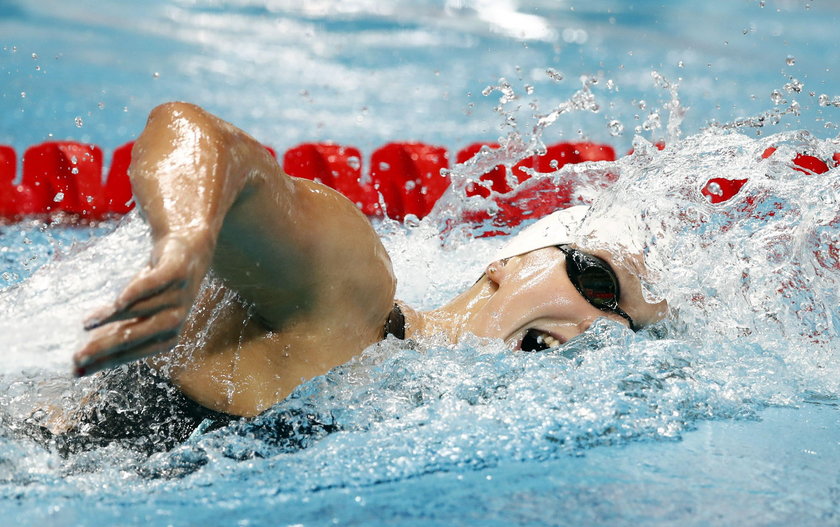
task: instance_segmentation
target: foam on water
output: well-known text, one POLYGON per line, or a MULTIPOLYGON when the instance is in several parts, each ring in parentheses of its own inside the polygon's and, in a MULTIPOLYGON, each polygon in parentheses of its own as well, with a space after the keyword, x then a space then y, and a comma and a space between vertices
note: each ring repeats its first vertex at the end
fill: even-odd
MULTIPOLYGON (((27 225, 3 228, 4 256, 16 266, 3 285, 17 282, 55 251, 59 255, 33 275, 0 291, 0 347, 4 354, 0 384, 0 497, 58 507, 67 498, 81 511, 86 503, 154 508, 171 492, 188 490, 193 500, 205 501, 209 515, 239 504, 278 503, 303 493, 333 488, 349 489, 390 481, 405 481, 431 473, 463 472, 521 460, 548 460, 583 455, 598 446, 677 439, 706 419, 754 418, 769 405, 795 406, 811 400, 835 402, 840 396, 840 264, 837 259, 840 168, 817 174, 798 171, 790 162, 800 152, 829 160, 840 144, 797 131, 752 138, 768 122, 794 115, 802 86, 781 87, 769 111, 681 138, 682 108, 675 83, 654 72, 653 80, 666 96, 660 108, 644 106, 644 121, 609 126, 651 136, 660 129, 667 131, 667 149, 660 151, 640 136, 634 142, 635 153, 616 162, 567 166, 550 175, 536 175, 525 187, 545 177, 572 186, 575 201, 592 205, 578 240, 580 246, 643 255, 646 264, 645 291, 652 300, 667 299, 671 315, 665 322, 637 334, 605 319, 557 350, 538 354, 509 352, 500 342, 469 338, 451 347, 438 341, 402 342, 390 339, 369 348, 358 358, 300 386, 289 398, 254 420, 196 436, 172 450, 149 455, 116 445, 64 456, 44 448, 21 432, 27 420, 38 422, 51 404, 71 410, 97 385, 95 379, 73 381, 68 374, 71 353, 83 343, 82 320, 86 312, 110 300, 148 258, 149 233, 137 216, 128 217, 112 234, 66 248, 80 233, 27 225), (714 205, 700 192, 710 178, 748 179, 738 195, 714 205), (17 239, 32 239, 32 253, 17 253, 17 239), (609 175, 620 175, 617 183, 605 189, 602 184, 609 175), (767 159, 761 156, 771 146, 778 150, 767 159)), ((427 220, 376 223, 399 277, 398 297, 419 308, 435 307, 472 284, 503 240, 479 235, 494 226, 458 223, 470 211, 493 209, 492 201, 466 197, 465 188, 490 166, 513 164, 543 147, 544 130, 574 112, 597 114, 610 105, 615 83, 598 75, 581 77, 579 89, 566 100, 542 110, 532 87, 519 88, 503 79, 487 89, 502 120, 500 146, 452 170, 453 185, 427 220)))
MULTIPOLYGON (((81 322, 84 312, 110 299, 147 258, 149 234, 138 217, 129 217, 115 232, 60 257, 23 282, 0 292, 0 346, 5 352, 0 389, 0 405, 5 409, 0 434, 0 496, 55 502, 66 496, 108 504, 138 504, 184 488, 219 510, 246 496, 278 500, 295 493, 406 480, 430 473, 477 469, 512 461, 553 459, 584 454, 595 446, 677 439, 706 419, 752 418, 768 405, 797 405, 809 400, 836 401, 840 394, 837 233, 840 168, 821 174, 799 172, 790 161, 799 152, 830 159, 838 143, 795 131, 757 139, 719 126, 678 141, 680 110, 675 90, 671 100, 672 140, 663 152, 639 137, 633 154, 616 162, 567 166, 552 174, 535 176, 573 184, 574 201, 592 204, 578 241, 581 246, 644 255, 646 295, 668 301, 671 313, 668 320, 638 334, 605 319, 557 350, 543 353, 512 353, 499 342, 468 338, 452 347, 439 342, 402 342, 389 339, 366 350, 360 357, 300 386, 289 398, 254 420, 196 436, 172 450, 149 456, 115 445, 64 457, 40 446, 17 431, 34 410, 56 402, 70 409, 96 381, 72 382, 67 375, 70 355, 82 342, 81 322), (737 196, 721 204, 711 204, 700 191, 712 177, 749 180, 737 196), (620 174, 619 182, 604 190, 599 183, 608 174, 620 174), (761 155, 769 145, 778 148, 767 160, 761 155)), ((508 109, 522 100, 503 82, 499 110, 508 126, 500 149, 452 170, 455 183, 430 218, 401 225, 388 221, 376 224, 400 278, 398 296, 421 309, 438 305, 474 281, 503 239, 474 237, 487 227, 451 229, 459 214, 491 205, 480 198, 465 199, 464 189, 488 164, 512 164, 542 147, 541 131, 569 110, 598 111, 586 77, 580 91, 564 103, 525 122, 508 109)))

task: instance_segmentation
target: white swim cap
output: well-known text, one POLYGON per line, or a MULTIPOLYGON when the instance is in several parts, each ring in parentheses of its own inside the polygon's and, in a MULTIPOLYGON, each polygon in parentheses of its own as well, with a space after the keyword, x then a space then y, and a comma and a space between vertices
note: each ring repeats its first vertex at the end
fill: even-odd
POLYGON ((500 249, 494 259, 503 259, 508 258, 546 247, 570 243, 574 242, 574 236, 590 207, 583 205, 579 205, 557 211, 541 219, 524 229, 500 249))

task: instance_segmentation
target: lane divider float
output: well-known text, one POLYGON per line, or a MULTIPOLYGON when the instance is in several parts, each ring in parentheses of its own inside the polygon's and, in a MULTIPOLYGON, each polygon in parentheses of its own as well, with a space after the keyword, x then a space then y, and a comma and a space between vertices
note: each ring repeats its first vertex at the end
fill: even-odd
MULTIPOLYGON (((103 177, 103 152, 99 146, 69 141, 51 141, 27 148, 22 157, 22 176, 16 185, 17 154, 12 147, 0 145, 0 222, 8 223, 32 216, 52 218, 60 215, 74 219, 95 221, 127 213, 133 206, 128 170, 133 141, 114 149, 107 174, 103 177)), ((419 142, 392 142, 378 148, 370 155, 367 178, 362 175, 362 154, 358 148, 330 143, 305 143, 286 150, 280 162, 289 175, 318 181, 339 191, 356 204, 369 217, 387 216, 400 221, 410 214, 420 218, 427 215, 450 184, 448 176, 440 172, 451 165, 447 148, 419 142)), ((495 224, 513 226, 526 219, 539 217, 572 203, 572 184, 558 184, 547 178, 512 189, 504 166, 496 166, 467 188, 467 196, 493 197, 498 206, 492 217, 495 224)), ((565 142, 548 146, 544 155, 528 157, 513 166, 512 173, 518 186, 531 177, 524 167, 540 173, 554 172, 565 165, 591 161, 615 161, 616 153, 612 146, 588 142, 565 142)), ((711 178, 700 191, 713 204, 727 201, 739 193, 747 179, 711 178)), ((840 153, 835 153, 831 160, 798 153, 791 161, 793 169, 820 174, 840 164, 840 153)), ((454 155, 457 164, 470 160, 482 147, 499 148, 495 142, 478 142, 461 149, 454 155)), ((470 212, 465 219, 474 222, 490 219, 490 211, 470 212)), ((618 177, 608 173, 601 184, 608 185, 618 177)), ((771 147, 761 157, 768 158, 777 150, 771 147)), ((266 147, 275 158, 276 151, 266 147)), ((660 151, 665 145, 658 142, 660 151)))

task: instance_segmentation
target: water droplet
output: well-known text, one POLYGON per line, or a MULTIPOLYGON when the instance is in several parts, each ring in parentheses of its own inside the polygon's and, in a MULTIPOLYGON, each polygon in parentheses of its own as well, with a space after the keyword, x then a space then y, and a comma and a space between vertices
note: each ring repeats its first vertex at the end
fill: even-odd
POLYGON ((680 60, 677 65, 678 65, 679 68, 684 68, 685 64, 684 65, 684 61, 680 60))
POLYGON ((419 218, 413 214, 406 214, 404 218, 403 222, 406 227, 415 228, 419 227, 421 223, 419 218))
POLYGON ((27 92, 24 91, 20 92, 21 99, 22 98, 26 98, 26 93, 27 92))
POLYGON ((152 78, 158 78, 160 77, 160 73, 158 72, 154 72, 152 76, 154 77, 152 78))
POLYGON ((789 55, 786 58, 786 64, 789 66, 794 66, 796 62, 795 56, 789 55))
POLYGON ((778 90, 773 90, 771 93, 770 97, 771 101, 772 102, 777 105, 783 103, 784 99, 780 91, 778 90))
POLYGON ((642 126, 644 130, 649 131, 655 129, 661 128, 661 120, 660 116, 658 112, 651 112, 644 122, 642 126))
POLYGON ((528 84, 526 84, 525 87, 526 94, 531 95, 534 93, 534 88, 532 85, 528 84))
POLYGON ((382 171, 387 171, 390 169, 390 165, 388 163, 384 162, 380 162, 379 165, 379 169, 382 171))
POLYGON ((616 137, 622 135, 624 130, 624 126, 619 120, 613 120, 608 123, 608 128, 610 135, 616 137))
POLYGON ((103 110, 105 107, 105 103, 103 102, 99 102, 97 105, 98 109, 103 110))
POLYGON ((563 74, 559 72, 553 68, 548 68, 546 71, 547 76, 553 80, 557 82, 561 82, 564 78, 563 74))
POLYGON ((790 93, 801 93, 804 87, 804 84, 796 78, 791 78, 789 83, 787 83, 783 86, 784 90, 790 93))
POLYGON ((481 92, 483 96, 487 96, 491 94, 494 88, 493 86, 487 86, 481 92))
POLYGON ((59 203, 63 201, 64 197, 64 193, 63 192, 59 192, 57 193, 56 193, 53 199, 54 202, 59 203))
POLYGON ((76 175, 79 173, 79 169, 76 167, 75 167, 71 169, 71 174, 76 175))
POLYGON ((83 121, 81 117, 80 116, 76 116, 74 120, 76 127, 81 128, 83 125, 83 121))
POLYGON ((38 60, 37 59, 39 58, 37 54, 38 53, 32 53, 31 55, 32 59, 38 60))
POLYGON ((355 170, 359 170, 361 166, 361 160, 357 157, 355 156, 351 156, 347 158, 347 163, 351 168, 355 170))

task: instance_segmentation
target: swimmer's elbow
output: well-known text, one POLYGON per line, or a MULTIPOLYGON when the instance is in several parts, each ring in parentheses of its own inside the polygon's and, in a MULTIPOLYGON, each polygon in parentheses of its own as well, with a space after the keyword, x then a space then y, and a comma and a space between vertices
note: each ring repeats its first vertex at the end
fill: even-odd
POLYGON ((177 101, 164 103, 156 107, 150 112, 143 135, 148 135, 152 139, 171 136, 179 137, 185 135, 195 136, 197 132, 201 136, 213 139, 222 139, 227 135, 222 125, 222 121, 200 107, 190 103, 177 101))
POLYGON ((208 113, 200 107, 191 103, 180 101, 173 101, 162 103, 151 110, 148 120, 150 122, 160 120, 169 120, 175 118, 187 118, 208 115, 208 113))

